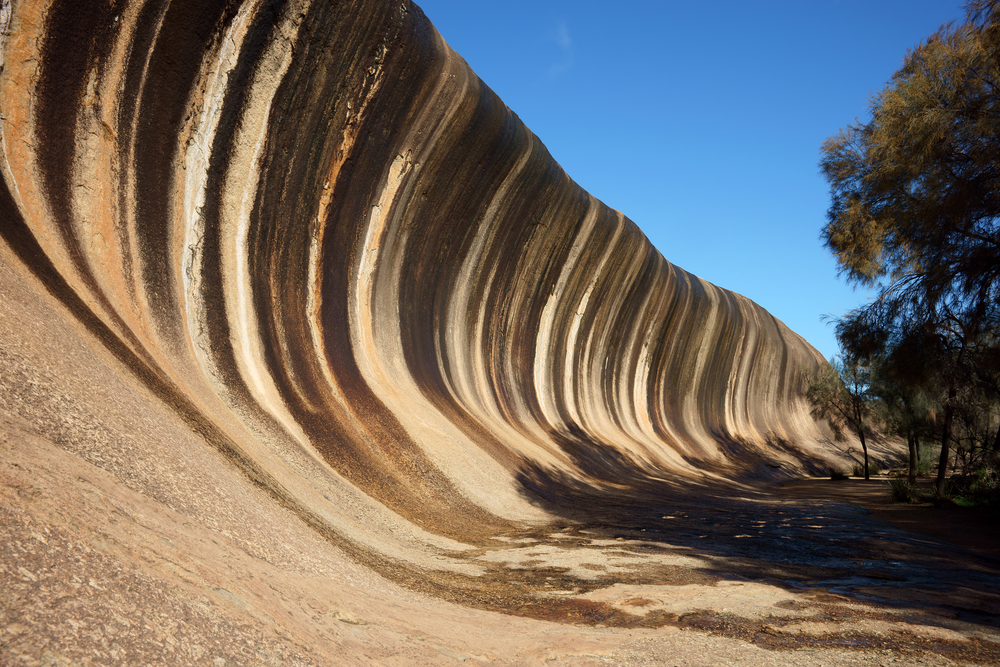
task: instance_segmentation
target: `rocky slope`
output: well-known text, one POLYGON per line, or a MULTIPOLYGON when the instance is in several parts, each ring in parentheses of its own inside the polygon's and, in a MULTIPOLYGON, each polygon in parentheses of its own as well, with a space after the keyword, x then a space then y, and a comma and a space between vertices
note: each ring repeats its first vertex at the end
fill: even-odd
MULTIPOLYGON (((804 379, 823 360, 812 347, 752 301, 703 281, 664 260, 631 220, 585 193, 555 163, 542 144, 445 43, 415 4, 386 1, 25 0, 3 3, 0 87, 2 261, 0 350, 8 544, 58 544, 37 558, 63 558, 46 566, 15 549, 5 556, 3 572, 56 576, 47 591, 88 579, 70 565, 103 573, 90 583, 153 596, 133 613, 198 616, 193 590, 214 592, 255 633, 279 627, 272 651, 315 650, 322 613, 356 628, 348 611, 308 612, 305 598, 344 595, 359 608, 430 607, 443 619, 471 607, 561 619, 625 619, 606 602, 564 597, 624 581, 649 581, 686 562, 677 550, 613 555, 576 535, 578 550, 526 549, 557 528, 635 500, 658 517, 668 492, 740 495, 739 480, 820 469, 844 456, 824 437, 801 397, 804 379), (313 630, 298 641, 284 624, 285 603, 313 630), (155 578, 127 583, 116 571, 155 578)), ((43 605, 54 629, 72 616, 43 605)), ((23 598, 12 597, 4 608, 30 615, 23 598)), ((96 618, 105 613, 106 595, 84 610, 96 618)))

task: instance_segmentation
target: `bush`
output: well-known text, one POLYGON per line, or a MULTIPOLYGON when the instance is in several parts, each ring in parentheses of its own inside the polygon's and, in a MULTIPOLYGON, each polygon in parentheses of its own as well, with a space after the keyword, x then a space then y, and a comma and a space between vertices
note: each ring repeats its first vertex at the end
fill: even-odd
POLYGON ((949 481, 950 490, 952 495, 965 501, 970 505, 977 505, 1000 504, 1000 470, 994 465, 996 456, 990 456, 967 475, 955 475, 949 481))
POLYGON ((897 477, 888 481, 888 498, 889 502, 908 503, 916 502, 917 498, 916 487, 912 484, 904 477, 897 477))
POLYGON ((934 495, 933 504, 937 507, 955 506, 956 504, 954 499, 955 493, 955 489, 953 483, 949 480, 945 480, 942 489, 934 488, 934 495))
MULTIPOLYGON (((857 477, 865 477, 865 469, 863 463, 855 463, 852 472, 852 476, 857 477)), ((879 473, 879 467, 876 463, 869 462, 868 469, 869 476, 878 475, 879 473)))
POLYGON ((986 465, 974 471, 973 477, 974 479, 970 486, 970 490, 972 494, 972 500, 978 504, 1000 504, 1000 472, 997 468, 986 465))
POLYGON ((831 480, 837 481, 849 479, 849 477, 846 473, 838 469, 830 468, 830 476, 831 480))

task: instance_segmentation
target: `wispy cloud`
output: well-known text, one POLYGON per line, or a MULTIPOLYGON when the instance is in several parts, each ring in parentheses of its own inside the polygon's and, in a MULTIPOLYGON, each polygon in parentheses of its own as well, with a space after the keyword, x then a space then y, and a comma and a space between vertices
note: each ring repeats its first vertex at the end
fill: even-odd
POLYGON ((567 25, 566 25, 565 21, 560 21, 556 28, 556 43, 567 52, 571 51, 572 42, 567 25))
POLYGON ((563 20, 557 24, 554 31, 551 35, 556 45, 559 49, 561 56, 557 61, 548 67, 547 71, 549 78, 555 78, 567 71, 573 66, 573 57, 572 40, 566 22, 563 20))

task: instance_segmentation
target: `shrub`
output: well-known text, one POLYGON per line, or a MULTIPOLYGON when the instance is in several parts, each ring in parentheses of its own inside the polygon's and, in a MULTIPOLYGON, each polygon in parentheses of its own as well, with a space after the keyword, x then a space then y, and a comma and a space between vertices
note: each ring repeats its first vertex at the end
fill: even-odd
POLYGON ((976 504, 1000 504, 1000 470, 994 466, 992 461, 984 461, 982 465, 971 473, 967 492, 963 494, 976 504))
MULTIPOLYGON (((863 463, 855 463, 852 470, 852 476, 857 477, 865 477, 865 469, 863 463)), ((879 467, 876 463, 869 462, 868 469, 869 476, 878 475, 879 473, 879 467)))
POLYGON ((998 456, 991 453, 967 474, 952 476, 947 484, 949 495, 957 504, 965 506, 1000 504, 1000 467, 996 466, 998 456))
POLYGON ((955 506, 956 504, 954 500, 955 492, 954 485, 950 480, 946 480, 943 485, 943 489, 934 488, 934 497, 933 502, 936 507, 955 506))
POLYGON ((897 477, 888 481, 888 498, 889 502, 908 503, 916 502, 917 497, 915 485, 911 484, 906 477, 897 477))
POLYGON ((838 469, 830 468, 830 479, 836 481, 849 479, 849 477, 846 473, 838 469))

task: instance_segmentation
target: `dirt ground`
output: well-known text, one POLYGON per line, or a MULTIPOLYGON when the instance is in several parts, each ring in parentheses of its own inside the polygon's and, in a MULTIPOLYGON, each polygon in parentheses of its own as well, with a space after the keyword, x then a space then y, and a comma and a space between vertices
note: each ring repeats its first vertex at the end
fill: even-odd
MULTIPOLYGON (((871 517, 887 522, 903 530, 917 533, 979 553, 1000 558, 1000 511, 994 508, 948 506, 936 508, 929 500, 910 504, 888 502, 887 494, 888 477, 873 477, 869 480, 853 479, 844 480, 814 479, 795 480, 775 488, 776 497, 827 500, 851 503, 869 511, 871 517)), ((929 498, 933 493, 933 480, 921 477, 917 483, 919 498, 929 498)))

